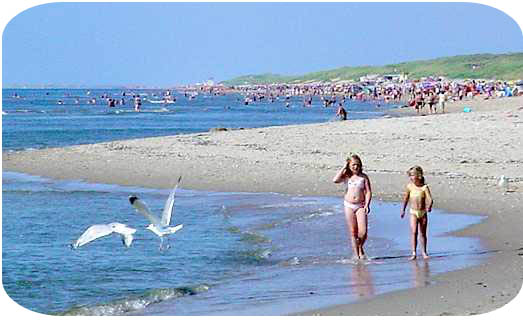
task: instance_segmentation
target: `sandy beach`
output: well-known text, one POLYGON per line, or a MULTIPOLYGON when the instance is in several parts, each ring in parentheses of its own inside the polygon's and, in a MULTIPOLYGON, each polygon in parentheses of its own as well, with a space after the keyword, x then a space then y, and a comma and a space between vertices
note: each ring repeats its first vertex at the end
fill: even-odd
POLYGON ((399 117, 394 116, 378 119, 240 130, 213 131, 206 133, 121 141, 39 150, 3 152, 3 171, 12 171, 54 178, 168 189, 177 175, 184 175, 183 187, 189 189, 230 192, 274 192, 301 195, 342 196, 343 186, 333 184, 331 180, 349 152, 359 154, 372 183, 374 199, 399 202, 404 187, 408 180, 405 171, 413 165, 422 165, 435 200, 435 208, 455 212, 484 216, 483 222, 458 232, 453 235, 479 237, 491 256, 484 264, 436 276, 430 286, 385 294, 366 301, 300 313, 304 315, 473 315, 489 312, 510 302, 519 292, 523 281, 523 96, 488 100, 480 98, 448 104, 448 113, 416 117, 413 108, 390 110, 391 114, 407 115, 399 117), (510 179, 508 192, 496 185, 501 174, 510 179), (473 112, 463 113, 464 106, 471 108, 473 112))

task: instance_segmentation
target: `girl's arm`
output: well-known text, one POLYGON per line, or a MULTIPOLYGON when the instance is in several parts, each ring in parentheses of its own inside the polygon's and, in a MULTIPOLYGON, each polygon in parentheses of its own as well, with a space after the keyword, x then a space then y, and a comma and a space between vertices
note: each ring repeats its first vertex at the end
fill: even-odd
POLYGON ((371 186, 369 178, 365 175, 365 204, 364 206, 366 214, 369 214, 370 212, 370 205, 372 197, 372 193, 371 186))
POLYGON ((405 212, 410 196, 410 191, 407 184, 407 186, 404 193, 403 203, 401 213, 401 218, 404 218, 405 212))
POLYGON ((333 179, 334 184, 335 183, 339 183, 343 182, 346 176, 346 172, 347 166, 346 164, 344 167, 339 170, 333 179))
POLYGON ((430 190, 428 186, 427 185, 425 190, 426 192, 426 199, 425 203, 427 207, 427 211, 430 212, 431 212, 434 200, 433 202, 433 199, 430 190))

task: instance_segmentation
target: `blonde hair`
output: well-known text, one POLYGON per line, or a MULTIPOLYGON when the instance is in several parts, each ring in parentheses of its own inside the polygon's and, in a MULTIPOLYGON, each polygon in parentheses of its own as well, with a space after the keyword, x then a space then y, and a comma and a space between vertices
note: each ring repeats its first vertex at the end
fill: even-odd
MULTIPOLYGON (((348 164, 353 160, 358 161, 361 166, 360 168, 360 172, 364 171, 363 170, 363 164, 360 157, 358 155, 351 153, 350 152, 348 156, 346 159, 347 164, 348 164)), ((354 174, 353 173, 348 166, 346 169, 346 174, 349 178, 350 177, 354 174)))
POLYGON ((423 169, 419 166, 416 165, 416 166, 411 167, 407 172, 407 173, 410 177, 411 175, 421 180, 422 184, 425 184, 425 179, 423 173, 423 169))

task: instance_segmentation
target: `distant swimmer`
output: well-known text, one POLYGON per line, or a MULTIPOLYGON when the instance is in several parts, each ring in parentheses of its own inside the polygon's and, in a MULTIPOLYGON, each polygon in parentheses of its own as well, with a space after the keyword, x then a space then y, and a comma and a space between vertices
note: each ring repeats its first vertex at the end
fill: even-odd
POLYGON ((336 117, 339 117, 341 121, 347 120, 347 113, 342 104, 340 103, 338 108, 337 110, 336 117))
POLYGON ((309 97, 305 98, 303 103, 304 105, 304 107, 311 107, 312 101, 312 97, 308 96, 309 97))
POLYGON ((140 112, 141 106, 142 104, 141 99, 139 95, 136 95, 134 99, 134 110, 138 112, 139 110, 140 112))

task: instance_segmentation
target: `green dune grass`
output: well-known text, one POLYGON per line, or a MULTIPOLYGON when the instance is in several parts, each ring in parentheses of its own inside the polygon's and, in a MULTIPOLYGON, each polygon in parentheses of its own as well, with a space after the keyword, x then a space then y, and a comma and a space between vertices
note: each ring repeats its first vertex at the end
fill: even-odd
POLYGON ((240 76, 220 83, 227 85, 280 83, 305 83, 311 81, 323 81, 358 80, 362 76, 370 74, 381 74, 406 73, 410 79, 417 79, 430 76, 442 76, 452 79, 480 79, 513 80, 523 79, 523 53, 512 53, 508 54, 488 54, 466 55, 439 58, 431 60, 415 61, 379 66, 344 67, 299 75, 287 76, 269 73, 265 74, 240 76))

